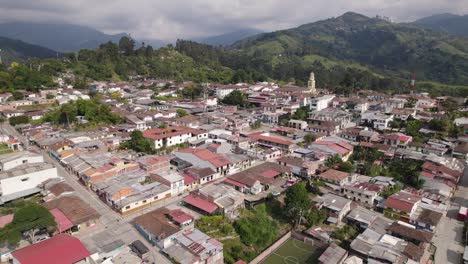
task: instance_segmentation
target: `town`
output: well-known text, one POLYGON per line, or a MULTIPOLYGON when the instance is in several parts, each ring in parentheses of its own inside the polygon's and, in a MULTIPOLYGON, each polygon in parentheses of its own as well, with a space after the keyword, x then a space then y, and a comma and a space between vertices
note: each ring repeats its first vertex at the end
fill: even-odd
POLYGON ((0 108, 3 122, 0 128, 0 219, 1 261, 16 263, 244 263, 328 263, 457 263, 468 260, 467 246, 468 176, 465 167, 468 156, 468 110, 465 97, 432 96, 414 91, 414 80, 405 92, 392 95, 369 90, 360 90, 345 96, 317 87, 314 72, 305 87, 267 82, 226 84, 150 79, 135 75, 125 82, 92 82, 87 89, 76 89, 65 80, 74 78, 72 73, 55 78, 58 88, 0 94, 0 108))

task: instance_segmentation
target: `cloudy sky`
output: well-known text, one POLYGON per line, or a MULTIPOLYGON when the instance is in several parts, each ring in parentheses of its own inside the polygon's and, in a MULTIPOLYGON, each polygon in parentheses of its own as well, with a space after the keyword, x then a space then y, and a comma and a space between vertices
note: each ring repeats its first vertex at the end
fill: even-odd
POLYGON ((433 14, 448 12, 458 14, 468 14, 468 0, 325 0, 183 0, 0 0, 0 22, 20 21, 27 22, 55 22, 76 24, 90 26, 108 33, 126 32, 137 38, 172 40, 179 38, 192 38, 219 34, 233 31, 240 28, 250 27, 266 31, 270 31, 293 27, 302 24, 340 15, 347 11, 353 11, 370 16, 381 15, 387 16, 396 21, 411 21, 421 17, 433 14))

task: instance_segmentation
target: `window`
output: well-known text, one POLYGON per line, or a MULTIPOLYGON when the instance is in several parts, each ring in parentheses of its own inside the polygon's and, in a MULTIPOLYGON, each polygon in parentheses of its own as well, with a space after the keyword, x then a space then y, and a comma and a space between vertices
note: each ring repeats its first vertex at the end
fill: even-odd
POLYGON ((29 178, 22 178, 21 181, 24 182, 29 180, 29 178))
POLYGON ((147 201, 148 200, 143 200, 142 203, 146 203, 147 201))
POLYGON ((126 206, 125 209, 130 209, 130 206, 126 206))
POLYGON ((23 165, 24 164, 28 162, 28 160, 22 160, 23 165))

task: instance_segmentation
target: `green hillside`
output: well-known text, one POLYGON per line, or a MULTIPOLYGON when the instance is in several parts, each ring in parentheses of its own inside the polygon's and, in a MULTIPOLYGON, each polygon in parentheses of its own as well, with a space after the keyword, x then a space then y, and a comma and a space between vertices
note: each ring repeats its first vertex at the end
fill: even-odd
POLYGON ((300 26, 296 28, 258 35, 235 43, 233 48, 242 50, 252 56, 259 56, 272 63, 272 67, 296 57, 301 59, 319 56, 326 58, 330 61, 345 61, 366 67, 379 74, 401 78, 408 78, 410 72, 416 72, 418 79, 436 81, 448 84, 468 84, 468 53, 468 40, 404 24, 397 24, 374 18, 370 18, 354 13, 347 13, 339 17, 300 26))
POLYGON ((38 58, 48 58, 57 56, 57 52, 40 46, 29 44, 19 40, 16 40, 3 37, 0 37, 0 51, 1 49, 0 56, 2 57, 2 61, 6 64, 9 64, 14 61, 25 61, 29 58, 33 57, 38 58))

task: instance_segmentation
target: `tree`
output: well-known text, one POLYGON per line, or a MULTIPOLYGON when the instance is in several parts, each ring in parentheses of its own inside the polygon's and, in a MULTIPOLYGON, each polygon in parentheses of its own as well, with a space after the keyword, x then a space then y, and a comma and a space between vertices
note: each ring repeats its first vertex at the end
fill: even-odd
POLYGON ((49 93, 47 94, 46 95, 46 99, 54 99, 55 97, 56 96, 50 93, 49 93))
POLYGON ((328 167, 332 167, 336 164, 340 164, 343 163, 343 160, 341 159, 339 155, 336 155, 328 157, 324 164, 328 167))
POLYGON ((177 117, 184 117, 189 115, 188 112, 182 109, 177 109, 176 111, 177 117))
POLYGON ((27 232, 30 236, 31 240, 34 240, 35 231, 42 229, 47 229, 47 231, 51 233, 55 230, 56 224, 54 218, 47 208, 35 203, 27 203, 26 205, 17 210, 14 214, 12 222, 6 225, 4 228, 0 229, 0 241, 8 241, 12 245, 17 244, 21 238, 21 234, 27 232))
POLYGON ((418 100, 416 98, 412 97, 408 98, 408 99, 404 106, 406 108, 414 108, 418 100))
POLYGON ((234 226, 236 230, 239 235, 242 242, 248 246, 255 247, 258 249, 261 249, 268 245, 270 245, 276 237, 278 227, 278 223, 272 219, 268 216, 265 204, 257 206, 254 210, 245 210, 242 216, 235 222, 234 226))
POLYGON ((28 116, 22 115, 23 116, 18 116, 10 117, 9 120, 10 125, 14 126, 20 124, 28 124, 30 122, 30 118, 28 116))
POLYGON ((309 224, 309 226, 311 226, 323 224, 327 217, 327 214, 326 210, 322 209, 317 209, 313 208, 310 212, 307 217, 307 221, 309 224))
POLYGON ((349 173, 351 173, 355 171, 355 167, 351 162, 347 161, 345 162, 341 162, 338 167, 337 170, 349 173))
POLYGON ((309 108, 305 106, 298 108, 291 117, 291 119, 300 120, 306 121, 308 119, 309 115, 309 108))
POLYGON ((310 201, 308 193, 305 185, 302 181, 292 186, 287 190, 286 195, 284 200, 285 204, 285 213, 289 218, 295 225, 299 224, 301 218, 306 216, 310 208, 310 201))
POLYGON ((146 139, 143 136, 142 132, 138 130, 133 130, 130 136, 130 140, 126 142, 124 142, 121 146, 121 148, 127 149, 131 149, 137 152, 146 153, 151 154, 153 151, 150 142, 146 139))
POLYGON ((244 107, 248 106, 249 103, 246 95, 242 92, 238 90, 235 90, 223 98, 222 102, 229 105, 235 105, 239 106, 244 107))
POLYGON ((310 133, 309 133, 305 135, 304 138, 304 142, 308 144, 309 144, 315 141, 316 140, 316 136, 310 133))
POLYGON ((126 55, 130 55, 133 53, 135 45, 135 43, 133 39, 129 37, 125 36, 119 40, 119 49, 122 53, 126 55))
POLYGON ((250 124, 250 128, 253 129, 257 129, 261 127, 262 126, 262 122, 260 120, 256 120, 256 121, 250 124))

